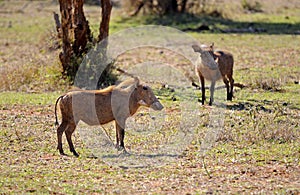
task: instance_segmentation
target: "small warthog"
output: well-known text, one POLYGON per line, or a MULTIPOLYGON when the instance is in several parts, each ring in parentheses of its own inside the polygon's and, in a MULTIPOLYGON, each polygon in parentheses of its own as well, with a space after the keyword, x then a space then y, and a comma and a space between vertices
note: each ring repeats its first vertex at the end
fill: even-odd
POLYGON ((124 142, 125 131, 124 131, 126 119, 137 111, 140 106, 150 107, 155 110, 162 110, 163 106, 156 97, 150 87, 145 85, 141 84, 137 78, 124 81, 118 85, 109 87, 102 90, 82 90, 69 92, 57 99, 55 106, 55 110, 56 124, 58 125, 56 109, 58 101, 59 102, 62 118, 62 122, 57 129, 58 146, 57 147, 61 155, 65 154, 62 147, 62 135, 65 131, 70 150, 75 156, 79 156, 74 148, 71 137, 79 121, 82 121, 89 125, 98 125, 105 124, 114 120, 116 127, 116 147, 125 151, 124 142))
POLYGON ((214 51, 213 45, 212 43, 209 47, 204 45, 200 47, 197 45, 192 46, 195 52, 200 52, 200 59, 196 65, 196 72, 199 78, 199 82, 201 83, 202 99, 202 104, 204 104, 205 98, 205 79, 209 80, 211 81, 210 94, 210 98, 209 105, 212 105, 215 86, 216 81, 222 78, 226 86, 227 92, 227 100, 232 100, 233 94, 234 79, 233 78, 233 66, 234 62, 233 55, 226 51, 214 51))

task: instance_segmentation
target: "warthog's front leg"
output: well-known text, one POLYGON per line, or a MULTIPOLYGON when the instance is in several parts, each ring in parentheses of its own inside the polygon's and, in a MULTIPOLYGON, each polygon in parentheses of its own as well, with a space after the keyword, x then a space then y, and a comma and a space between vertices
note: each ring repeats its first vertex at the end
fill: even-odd
POLYGON ((211 81, 210 92, 210 98, 209 105, 211 106, 214 100, 213 95, 214 97, 215 84, 216 82, 215 81, 211 81))
POLYGON ((233 97, 233 92, 234 82, 234 78, 233 80, 232 75, 229 79, 230 83, 230 91, 228 99, 229 100, 231 101, 233 97))
POLYGON ((125 132, 124 128, 121 125, 120 126, 116 120, 116 141, 117 139, 116 143, 116 147, 118 150, 122 150, 126 151, 125 149, 124 142, 125 132))
POLYGON ((206 98, 205 97, 205 81, 203 76, 199 74, 199 81, 201 85, 201 89, 202 97, 201 102, 203 106, 206 98))

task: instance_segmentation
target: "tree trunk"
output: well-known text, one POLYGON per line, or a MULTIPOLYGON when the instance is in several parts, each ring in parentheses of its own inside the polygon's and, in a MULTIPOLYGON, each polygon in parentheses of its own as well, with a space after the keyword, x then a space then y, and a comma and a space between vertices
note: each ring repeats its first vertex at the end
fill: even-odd
POLYGON ((85 51, 86 45, 88 41, 92 41, 91 38, 91 33, 89 27, 88 22, 85 17, 83 9, 83 0, 73 0, 74 12, 73 18, 74 32, 74 39, 73 50, 76 56, 79 55, 80 55, 85 51))
MULTIPOLYGON (((59 25, 58 16, 54 14, 54 18, 56 23, 58 33, 61 37, 62 41, 62 51, 59 55, 60 60, 63 68, 63 75, 65 75, 72 81, 74 81, 75 77, 83 56, 87 51, 88 48, 86 48, 88 42, 93 42, 92 37, 88 22, 85 17, 83 7, 84 0, 59 0, 61 17, 61 23, 59 25)), ((109 33, 109 25, 111 12, 112 8, 112 4, 110 0, 101 0, 102 14, 102 18, 99 29, 100 33, 98 37, 98 42, 102 41, 101 45, 103 53, 101 61, 105 64, 107 63, 106 49, 108 44, 106 39, 109 33)), ((109 64, 103 75, 104 80, 106 79, 109 72, 109 64)))
POLYGON ((70 60, 72 55, 71 38, 70 40, 71 35, 72 25, 72 4, 71 0, 59 0, 61 16, 61 21, 62 43, 62 47, 63 51, 61 53, 60 51, 59 57, 62 64, 63 69, 63 73, 67 73, 70 66, 70 60))
POLYGON ((108 37, 109 33, 109 26, 110 18, 112 7, 111 1, 109 0, 101 0, 102 14, 102 19, 100 25, 99 31, 98 42, 100 42, 108 37))
POLYGON ((58 39, 61 39, 62 35, 61 28, 61 24, 59 19, 59 15, 55 12, 53 12, 53 16, 55 21, 57 34, 58 39))
POLYGON ((135 10, 128 15, 132 16, 136 16, 140 11, 145 4, 143 0, 139 0, 138 2, 137 0, 137 5, 135 10))
MULTIPOLYGON (((72 82, 76 75, 79 65, 76 58, 80 58, 85 51, 86 53, 86 46, 88 41, 92 41, 91 33, 88 22, 85 17, 83 9, 83 4, 84 0, 59 0, 61 17, 61 28, 57 33, 61 33, 62 41, 62 51, 59 56, 63 69, 63 74, 69 77, 72 82)), ((56 16, 54 20, 57 20, 56 16)))
POLYGON ((109 28, 110 18, 112 7, 111 1, 109 0, 101 0, 102 14, 102 19, 100 25, 99 31, 98 42, 101 43, 102 54, 102 58, 101 60, 103 64, 101 65, 106 66, 103 71, 99 79, 98 80, 97 85, 97 89, 105 87, 111 84, 110 82, 111 82, 109 78, 111 74, 111 69, 112 63, 108 61, 107 52, 106 54, 108 42, 107 38, 109 34, 109 28))
POLYGON ((182 0, 181 4, 181 8, 180 12, 183 13, 184 13, 186 8, 187 2, 187 0, 182 0))
POLYGON ((177 0, 172 0, 171 3, 170 8, 172 8, 168 11, 171 13, 177 13, 178 11, 178 4, 177 0))

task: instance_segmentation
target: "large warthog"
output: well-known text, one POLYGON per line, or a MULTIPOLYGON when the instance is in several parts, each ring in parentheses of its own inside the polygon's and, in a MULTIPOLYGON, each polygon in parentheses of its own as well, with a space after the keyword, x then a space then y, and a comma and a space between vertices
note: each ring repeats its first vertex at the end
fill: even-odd
POLYGON ((204 104, 205 98, 205 79, 209 80, 211 81, 210 94, 210 98, 209 105, 212 105, 215 86, 216 81, 222 78, 226 86, 227 92, 227 100, 232 100, 233 94, 234 79, 233 78, 233 66, 234 62, 233 55, 226 51, 214 51, 213 44, 209 46, 204 45, 200 47, 197 45, 193 45, 192 47, 195 52, 199 52, 200 56, 199 60, 196 65, 196 72, 199 78, 199 82, 201 83, 202 99, 202 104, 204 104))
POLYGON ((155 110, 162 110, 163 106, 156 97, 150 87, 145 85, 141 84, 139 80, 137 78, 124 81, 118 85, 113 85, 101 90, 82 90, 69 92, 57 99, 55 106, 55 110, 56 124, 58 125, 56 109, 59 101, 60 108, 62 117, 62 121, 57 130, 58 145, 57 147, 61 155, 65 155, 62 146, 62 134, 65 132, 67 140, 70 150, 75 156, 79 156, 74 147, 71 137, 79 121, 82 121, 89 125, 98 125, 105 124, 112 121, 115 121, 116 131, 116 146, 118 149, 126 151, 124 146, 125 124, 127 118, 136 113, 136 112, 140 106, 144 106, 149 107, 155 110))

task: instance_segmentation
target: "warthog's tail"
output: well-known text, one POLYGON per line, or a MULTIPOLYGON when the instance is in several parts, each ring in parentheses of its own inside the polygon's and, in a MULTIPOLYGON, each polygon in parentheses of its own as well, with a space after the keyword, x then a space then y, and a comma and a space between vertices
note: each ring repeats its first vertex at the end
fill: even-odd
POLYGON ((60 99, 64 97, 65 96, 61 96, 57 98, 55 105, 55 121, 56 119, 55 125, 58 126, 59 125, 57 115, 57 105, 60 99))

